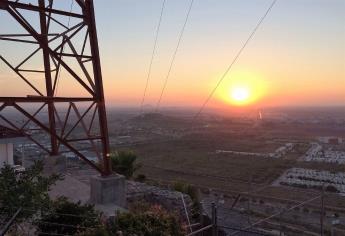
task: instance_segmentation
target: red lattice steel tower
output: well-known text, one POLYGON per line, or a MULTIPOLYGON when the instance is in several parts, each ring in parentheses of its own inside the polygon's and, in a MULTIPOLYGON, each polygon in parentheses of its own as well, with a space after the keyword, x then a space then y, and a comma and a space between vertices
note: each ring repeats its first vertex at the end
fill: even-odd
POLYGON ((10 128, 19 131, 51 155, 56 155, 63 149, 74 154, 86 162, 105 176, 111 174, 111 168, 109 162, 109 143, 101 67, 95 21, 93 0, 73 0, 69 1, 39 0, 32 1, 0 0, 0 14, 11 19, 7 22, 1 18, 0 27, 0 42, 14 44, 19 47, 25 45, 23 51, 10 60, 6 55, 14 52, 9 49, 1 49, 0 54, 0 65, 7 68, 16 78, 11 83, 22 83, 30 90, 30 94, 22 94, 18 96, 9 95, 10 91, 0 89, 0 121, 10 128), (50 138, 49 145, 45 145, 47 141, 33 135, 44 131, 50 138), (92 161, 86 155, 93 151, 98 158, 99 164, 92 161), (15 117, 21 117, 21 123, 13 119, 13 111, 18 113, 15 117), (12 29, 21 29, 18 33, 9 33, 5 30, 12 29), (10 22, 17 26, 5 27, 10 22), (86 151, 80 151, 80 147, 84 147, 86 151), (71 94, 65 95, 68 89, 71 94), (11 117, 7 117, 11 109, 11 117), (31 51, 26 49, 33 47, 31 51), (73 81, 73 89, 70 88, 73 81))

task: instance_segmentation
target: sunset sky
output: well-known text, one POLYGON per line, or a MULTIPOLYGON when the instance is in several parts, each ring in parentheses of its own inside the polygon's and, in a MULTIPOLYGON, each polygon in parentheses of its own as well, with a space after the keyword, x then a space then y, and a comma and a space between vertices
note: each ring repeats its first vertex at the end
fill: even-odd
MULTIPOLYGON (((313 106, 336 105, 345 105, 345 0, 279 0, 278 1, 219 88, 208 105, 212 107, 220 104, 228 106, 237 105, 271 106, 302 105, 313 106), (236 101, 236 97, 240 99, 246 97, 245 101, 236 101)), ((200 106, 204 101, 228 66, 250 33, 271 3, 271 0, 195 0, 169 80, 162 101, 162 106, 200 106)), ((95 0, 96 18, 104 83, 107 103, 116 106, 139 106, 143 94, 154 41, 155 33, 163 0, 95 0)), ((162 20, 160 32, 145 104, 156 105, 178 38, 190 1, 186 0, 167 0, 162 20)), ((15 76, 5 71, 5 65, 0 62, 0 96, 10 96, 10 89, 4 89, 5 78, 15 76)), ((9 86, 17 95, 22 87, 14 84, 9 86)), ((0 54, 10 53, 5 47, 0 47, 0 54)))

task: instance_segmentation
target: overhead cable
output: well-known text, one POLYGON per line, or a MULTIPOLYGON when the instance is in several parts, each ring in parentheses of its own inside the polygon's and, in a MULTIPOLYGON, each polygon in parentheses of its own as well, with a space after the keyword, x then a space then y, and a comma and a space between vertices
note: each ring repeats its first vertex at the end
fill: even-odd
POLYGON ((196 114, 195 113, 194 119, 198 117, 202 112, 209 101, 213 96, 216 91, 222 82, 228 74, 248 44, 254 36, 257 31, 271 10, 275 4, 276 4, 277 0, 273 0, 269 7, 268 8, 258 22, 240 49, 237 53, 232 61, 229 65, 226 70, 218 81, 216 85, 211 91, 211 92, 202 105, 196 114))
POLYGON ((164 93, 167 86, 168 81, 170 76, 171 71, 174 64, 175 59, 182 40, 183 35, 191 12, 194 1, 195 0, 191 0, 190 3, 185 20, 181 30, 175 50, 173 54, 172 60, 171 60, 169 68, 166 76, 164 82, 159 98, 157 102, 155 111, 158 111, 164 93))

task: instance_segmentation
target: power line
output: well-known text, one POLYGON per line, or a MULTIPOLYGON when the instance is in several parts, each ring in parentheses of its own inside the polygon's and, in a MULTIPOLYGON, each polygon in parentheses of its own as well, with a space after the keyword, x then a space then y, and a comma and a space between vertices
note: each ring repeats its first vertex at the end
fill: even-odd
POLYGON ((158 38, 160 27, 162 19, 164 9, 166 1, 167 0, 163 0, 161 11, 158 24, 156 31, 154 43, 153 49, 150 62, 147 76, 146 83, 143 96, 142 99, 140 108, 140 112, 141 114, 143 110, 143 106, 145 99, 148 86, 151 74, 152 65, 156 50, 158 38))
POLYGON ((213 89, 199 110, 196 114, 195 113, 194 119, 198 117, 201 113, 209 101, 213 96, 217 89, 225 78, 242 53, 259 28, 262 23, 269 13, 277 1, 278 0, 273 0, 269 7, 266 11, 265 13, 260 19, 254 28, 249 36, 240 49, 230 64, 213 89))
POLYGON ((195 0, 191 0, 187 14, 183 25, 178 39, 177 45, 174 52, 172 59, 170 63, 169 69, 164 82, 161 92, 160 96, 157 102, 156 108, 156 112, 159 108, 161 100, 166 88, 171 71, 177 54, 186 26, 188 21, 189 17, 194 1, 195 0))
MULTIPOLYGON (((58 75, 56 85, 55 91, 55 95, 54 96, 58 95, 57 94, 59 83, 61 68, 59 65, 59 69, 57 71, 58 75)), ((71 0, 70 9, 70 13, 72 13, 74 2, 74 0, 71 0)), ((69 15, 68 19, 67 28, 69 28, 70 24, 71 15, 70 17, 69 15)), ((63 44, 62 51, 63 52, 64 50, 64 46, 63 44)), ((64 59, 63 58, 62 54, 60 60, 64 59)))

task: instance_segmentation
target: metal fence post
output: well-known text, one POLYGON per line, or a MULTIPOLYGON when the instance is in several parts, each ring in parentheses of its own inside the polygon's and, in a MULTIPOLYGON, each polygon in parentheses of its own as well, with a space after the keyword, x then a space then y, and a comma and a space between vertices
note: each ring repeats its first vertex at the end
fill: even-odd
POLYGON ((325 216, 324 211, 324 196, 325 188, 323 184, 322 188, 321 197, 320 206, 321 210, 320 208, 321 213, 320 218, 320 232, 321 230, 320 235, 323 236, 324 234, 324 214, 325 216))
POLYGON ((215 203, 212 203, 212 236, 216 236, 218 235, 217 222, 217 209, 215 203))
POLYGON ((251 223, 251 200, 252 184, 252 176, 251 174, 249 179, 248 186, 248 195, 247 210, 247 219, 249 226, 251 223))
POLYGON ((280 207, 279 212, 280 210, 279 217, 279 228, 280 228, 279 232, 279 236, 282 236, 283 234, 282 230, 283 232, 282 225, 282 218, 283 210, 282 209, 284 208, 280 207))
MULTIPOLYGON (((204 218, 203 211, 201 211, 200 218, 200 220, 201 228, 205 226, 204 223, 205 225, 204 218)), ((202 231, 200 236, 204 236, 204 231, 203 233, 202 231)))

